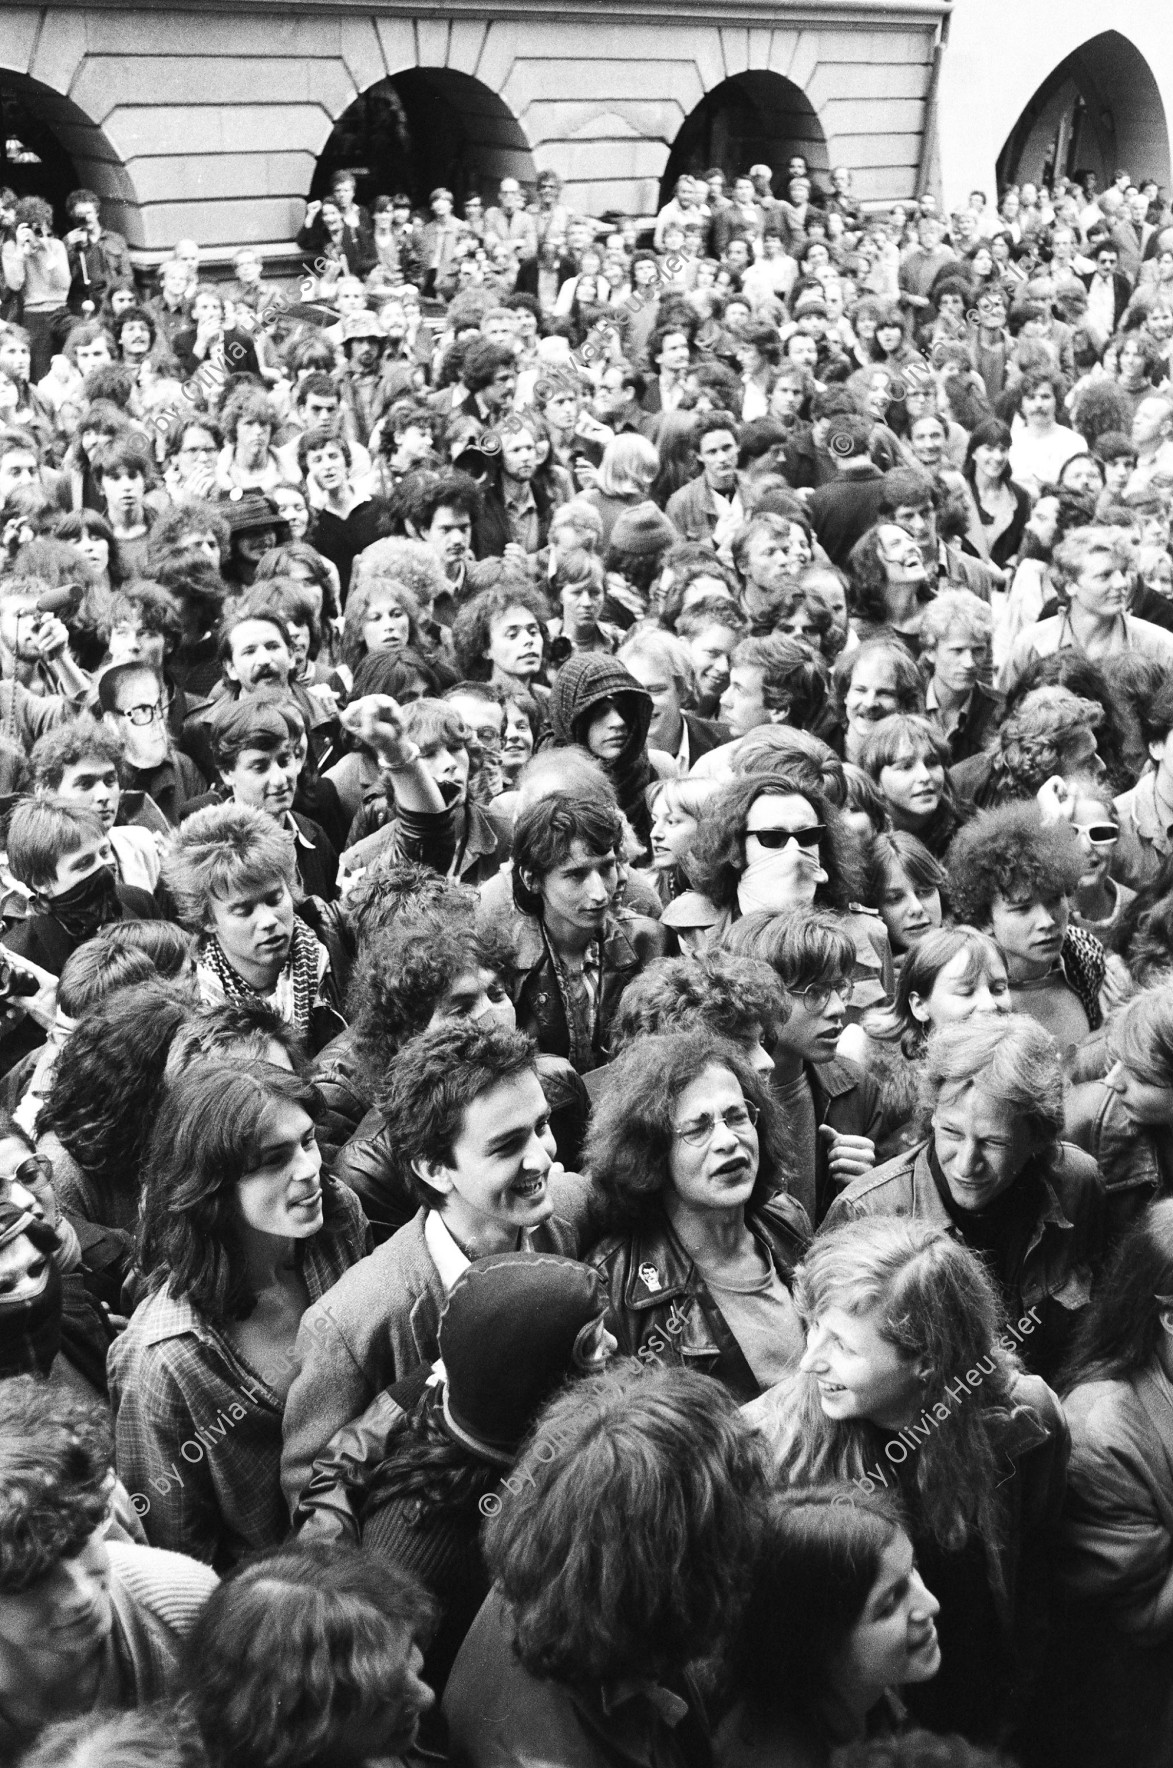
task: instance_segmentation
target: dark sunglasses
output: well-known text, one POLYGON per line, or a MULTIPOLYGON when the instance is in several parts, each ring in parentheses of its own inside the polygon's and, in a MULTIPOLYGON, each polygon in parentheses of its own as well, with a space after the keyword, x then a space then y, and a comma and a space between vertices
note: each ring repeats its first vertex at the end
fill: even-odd
POLYGON ((1119 840, 1119 829, 1116 824, 1098 823, 1085 826, 1077 825, 1079 832, 1085 834, 1090 843, 1094 845, 1111 845, 1119 840))
POLYGON ((799 830, 789 830, 784 828, 753 830, 747 830, 747 836, 752 835, 764 847, 774 849, 782 849, 793 839, 802 848, 810 850, 818 848, 826 831, 825 824, 815 824, 799 830))

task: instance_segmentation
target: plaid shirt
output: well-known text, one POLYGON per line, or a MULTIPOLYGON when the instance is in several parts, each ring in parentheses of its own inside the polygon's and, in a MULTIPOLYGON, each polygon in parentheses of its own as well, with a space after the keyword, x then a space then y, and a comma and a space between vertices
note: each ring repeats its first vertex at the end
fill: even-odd
MULTIPOLYGON (((284 1402, 251 1370, 220 1331, 194 1307, 164 1286, 142 1304, 108 1354, 109 1389, 115 1421, 117 1467, 152 1546, 184 1553, 224 1570, 248 1552, 278 1544, 288 1533, 289 1521, 279 1482, 284 1402)), ((312 1304, 370 1249, 369 1230, 356 1198, 340 1184, 327 1184, 328 1224, 305 1244, 301 1270, 312 1304)))

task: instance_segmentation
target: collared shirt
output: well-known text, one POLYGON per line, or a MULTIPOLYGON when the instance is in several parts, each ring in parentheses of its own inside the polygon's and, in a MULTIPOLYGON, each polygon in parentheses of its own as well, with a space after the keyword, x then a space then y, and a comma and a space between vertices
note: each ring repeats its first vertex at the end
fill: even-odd
POLYGON ((948 740, 963 732, 972 708, 973 696, 972 689, 951 720, 942 712, 935 686, 935 680, 931 679, 926 689, 925 698, 926 712, 948 740))
POLYGON ((503 493, 512 538, 529 554, 536 554, 540 547, 540 519, 531 483, 522 484, 520 492, 515 492, 506 487, 503 493))
POLYGON ((1115 280, 1113 272, 1106 275, 1097 272, 1092 278, 1087 290, 1087 319, 1103 336, 1110 337, 1115 329, 1116 305, 1115 280))
POLYGON ((1151 658, 1166 668, 1173 667, 1173 633, 1129 614, 1122 614, 1113 622, 1107 642, 1097 644, 1094 650, 1080 643, 1071 626, 1069 610, 1022 630, 1012 646, 999 686, 1009 692, 1036 657, 1055 654, 1066 649, 1081 650, 1095 661, 1118 654, 1132 652, 1151 658))
POLYGON ((427 1212, 424 1224, 424 1239, 446 1292, 450 1293, 458 1280, 470 1266, 471 1262, 461 1248, 457 1245, 439 1212, 433 1208, 427 1212))

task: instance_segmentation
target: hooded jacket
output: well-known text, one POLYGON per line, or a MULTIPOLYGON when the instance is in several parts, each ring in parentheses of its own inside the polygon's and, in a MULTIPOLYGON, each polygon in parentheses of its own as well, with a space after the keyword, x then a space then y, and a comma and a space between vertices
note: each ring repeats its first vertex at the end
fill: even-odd
POLYGON ((559 671, 551 692, 549 746, 587 746, 587 731, 603 700, 615 699, 627 725, 629 738, 619 758, 601 764, 616 793, 620 808, 646 847, 650 841, 650 814, 645 791, 656 777, 647 754, 647 739, 653 711, 651 696, 616 658, 596 653, 573 656, 559 671))

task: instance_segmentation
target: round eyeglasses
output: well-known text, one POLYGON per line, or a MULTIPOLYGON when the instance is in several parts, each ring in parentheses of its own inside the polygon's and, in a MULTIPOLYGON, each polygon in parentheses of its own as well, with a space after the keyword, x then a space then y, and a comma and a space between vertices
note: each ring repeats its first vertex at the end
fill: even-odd
POLYGON ((682 1141, 693 1146, 702 1146, 708 1143, 720 1124, 739 1134, 756 1125, 760 1114, 759 1106, 746 1100, 741 1104, 729 1107, 724 1113, 707 1113, 674 1128, 674 1134, 682 1141))
POLYGON ((854 991, 854 983, 851 977, 830 985, 813 985, 803 990, 801 997, 808 1011, 816 1015, 824 1011, 833 996, 838 996, 845 1008, 850 1004, 854 991))

